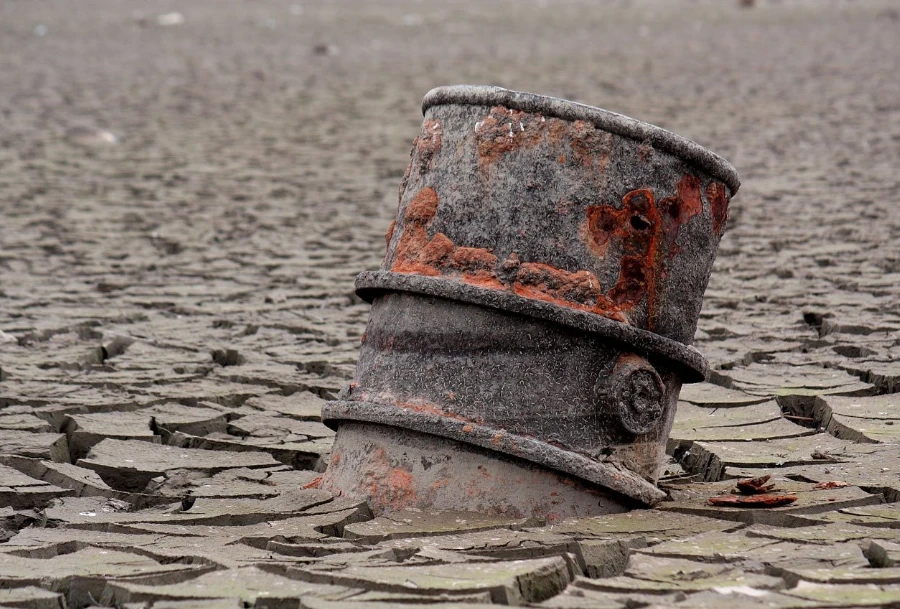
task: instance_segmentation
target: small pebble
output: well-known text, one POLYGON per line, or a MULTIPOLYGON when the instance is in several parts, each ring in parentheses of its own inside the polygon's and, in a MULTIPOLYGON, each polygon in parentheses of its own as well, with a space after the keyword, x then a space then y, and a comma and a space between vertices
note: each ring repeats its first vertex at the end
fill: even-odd
POLYGON ((118 143, 118 139, 116 135, 107 130, 92 127, 82 126, 75 126, 68 129, 65 134, 65 138, 71 143, 86 146, 99 146, 110 145, 118 143))
POLYGON ((185 19, 181 13, 177 12, 168 13, 157 15, 157 23, 161 26, 167 26, 180 25, 184 23, 185 19))

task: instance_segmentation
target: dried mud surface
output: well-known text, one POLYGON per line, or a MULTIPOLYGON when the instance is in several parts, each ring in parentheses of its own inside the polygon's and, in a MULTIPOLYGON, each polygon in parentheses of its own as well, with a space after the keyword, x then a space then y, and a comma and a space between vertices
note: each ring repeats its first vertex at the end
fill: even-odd
POLYGON ((415 2, 198 0, 190 3, 93 0, 54 2, 0 0, 0 514, 0 606, 35 609, 91 606, 348 608, 511 605, 554 607, 830 607, 900 605, 900 271, 900 12, 890 0, 721 2, 705 1, 415 2), (368 308, 351 291, 355 273, 378 266, 412 138, 420 130, 420 97, 434 85, 484 82, 575 99, 648 120, 705 144, 734 163, 743 178, 706 297, 696 343, 715 369, 710 383, 685 388, 669 448, 672 458, 664 484, 671 498, 654 510, 548 524, 467 514, 402 512, 374 519, 366 507, 309 487, 327 460, 332 433, 318 421, 321 404, 351 377, 368 308), (736 479, 771 474, 776 494, 797 496, 789 506, 754 508, 709 504, 709 496, 730 494, 736 479))

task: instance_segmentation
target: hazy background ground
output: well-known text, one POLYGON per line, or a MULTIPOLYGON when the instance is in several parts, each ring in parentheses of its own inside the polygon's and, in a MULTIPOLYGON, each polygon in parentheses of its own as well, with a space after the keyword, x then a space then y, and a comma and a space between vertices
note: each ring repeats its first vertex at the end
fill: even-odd
MULTIPOLYGON (((804 307, 873 327, 898 321, 900 93, 900 15, 892 1, 760 1, 752 10, 724 1, 522 2, 275 2, 232 0, 202 2, 4 1, 0 4, 0 223, 4 332, 140 313, 175 343, 231 341, 231 330, 211 331, 209 321, 220 316, 237 323, 295 319, 310 323, 351 361, 366 309, 349 306, 353 274, 376 264, 383 250, 382 234, 395 210, 396 189, 421 118, 418 105, 424 92, 440 84, 487 83, 570 98, 645 119, 696 140, 726 157, 739 169, 744 182, 709 290, 711 306, 730 305, 701 322, 700 342, 710 330, 772 335, 796 327, 804 307), (121 138, 116 146, 78 147, 63 137, 72 126, 103 127, 121 138), (184 17, 181 25, 159 26, 157 17, 177 10, 184 17)), ((7 371, 26 363, 18 357, 4 357, 7 371)), ((714 365, 730 359, 715 348, 709 353, 714 365)), ((262 357, 265 344, 252 343, 249 355, 262 357)))

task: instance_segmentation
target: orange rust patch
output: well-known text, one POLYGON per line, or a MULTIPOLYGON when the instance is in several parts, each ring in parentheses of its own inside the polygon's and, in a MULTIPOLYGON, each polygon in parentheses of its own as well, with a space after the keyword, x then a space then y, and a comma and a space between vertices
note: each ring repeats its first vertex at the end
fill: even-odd
MULTIPOLYGON (((435 216, 439 202, 438 196, 432 187, 426 187, 421 190, 409 204, 404 215, 404 222, 403 231, 395 251, 393 264, 390 269, 396 272, 412 273, 433 276, 441 274, 427 258, 427 254, 438 255, 442 245, 442 240, 435 236, 436 241, 433 247, 426 253, 426 248, 434 239, 429 241, 426 226, 435 216)), ((443 235, 443 239, 449 240, 443 235)))
POLYGON ((558 163, 566 164, 568 159, 587 167, 603 170, 608 163, 612 135, 596 128, 592 123, 585 121, 570 122, 562 119, 544 117, 539 114, 513 110, 500 106, 492 108, 487 116, 475 125, 475 135, 478 159, 481 166, 488 166, 510 152, 533 149, 545 143, 549 147, 547 154, 549 158, 556 158, 558 163))
POLYGON ((707 198, 710 205, 710 212, 713 232, 720 237, 725 229, 729 215, 729 199, 724 184, 717 182, 711 182, 706 189, 707 198))
POLYGON ((472 273, 463 273, 462 280, 466 283, 471 285, 488 289, 503 290, 507 289, 507 286, 501 282, 493 271, 479 271, 472 273))
POLYGON ((407 207, 404 217, 406 223, 422 224, 423 225, 431 221, 435 216, 439 202, 439 199, 434 189, 430 187, 426 187, 421 189, 407 207))
POLYGON ((531 114, 521 111, 511 110, 501 106, 491 108, 489 115, 477 123, 475 129, 475 135, 477 142, 477 153, 480 163, 490 164, 509 152, 519 149, 533 148, 541 143, 543 132, 543 124, 540 120, 540 116, 531 114))
POLYGON ((681 203, 681 216, 682 222, 702 212, 702 203, 700 195, 700 181, 694 176, 686 173, 676 185, 677 194, 678 198, 681 203))
POLYGON ((438 490, 445 487, 449 485, 451 479, 447 478, 443 478, 433 482, 429 487, 434 490, 438 490))
POLYGON ((647 298, 648 325, 652 322, 653 306, 659 239, 663 229, 659 213, 654 203, 653 193, 648 189, 637 189, 624 195, 622 210, 604 206, 594 206, 587 209, 584 231, 587 244, 596 255, 605 257, 610 243, 615 242, 620 245, 620 273, 616 283, 607 294, 608 298, 624 311, 631 310, 647 298))
MULTIPOLYGON (((372 397, 373 401, 385 404, 392 404, 398 408, 409 410, 416 412, 434 415, 456 420, 466 423, 480 424, 482 421, 468 419, 457 414, 444 411, 438 406, 428 402, 418 400, 416 401, 398 401, 387 395, 381 394, 372 397)), ((366 400, 370 396, 362 396, 361 400, 366 400)))
POLYGON ((385 234, 386 247, 389 247, 392 238, 396 227, 396 219, 390 224, 386 233, 385 234))
POLYGON ((412 273, 430 276, 435 276, 441 273, 432 265, 427 263, 422 259, 424 251, 429 242, 426 229, 422 226, 413 224, 404 228, 400 241, 395 252, 395 258, 391 268, 394 272, 412 273))
POLYGON ((440 120, 436 119, 426 119, 423 124, 422 131, 418 139, 416 146, 417 152, 420 156, 425 154, 432 155, 440 150, 441 146, 442 130, 442 126, 440 120))
POLYGON ((648 295, 653 274, 653 267, 648 267, 646 258, 639 256, 623 256, 620 262, 620 274, 617 282, 610 292, 609 297, 618 304, 631 308, 635 306, 648 295))
POLYGON ((452 255, 455 257, 453 242, 443 233, 436 233, 434 237, 426 244, 422 250, 420 257, 423 263, 433 266, 438 266, 443 264, 447 258, 452 255))
POLYGON ((498 258, 486 248, 458 247, 453 253, 451 263, 453 267, 465 271, 492 270, 495 268, 498 262, 498 258))
POLYGON ((628 320, 609 299, 602 294, 599 280, 593 273, 583 270, 573 273, 541 263, 520 263, 513 287, 515 293, 521 296, 593 312, 622 321, 628 320))
POLYGON ((573 273, 542 263, 521 263, 515 282, 516 291, 536 290, 554 299, 560 299, 592 306, 601 292, 599 281, 594 274, 584 270, 573 273))
POLYGON ((486 248, 458 247, 444 233, 437 233, 429 240, 427 228, 436 214, 439 200, 433 188, 423 188, 409 204, 404 215, 403 231, 395 251, 391 270, 395 272, 435 276, 460 272, 463 280, 474 285, 496 289, 504 289, 496 275, 497 257, 486 248))
POLYGON ((569 143, 575 160, 587 168, 595 167, 602 170, 606 168, 609 160, 609 151, 612 140, 611 134, 598 129, 591 123, 584 121, 575 121, 569 129, 569 143))
POLYGON ((666 236, 668 258, 672 258, 678 254, 679 250, 677 239, 681 225, 702 212, 702 204, 699 180, 693 175, 685 174, 676 185, 677 196, 666 198, 659 202, 659 206, 666 236))
POLYGON ((413 477, 410 471, 404 468, 394 466, 391 459, 383 447, 378 447, 372 452, 364 479, 361 484, 371 499, 374 510, 378 513, 386 511, 399 510, 414 505, 417 501, 413 477))
POLYGON ((465 433, 470 433, 474 430, 474 426, 471 425, 471 424, 467 424, 462 427, 462 432, 465 433))

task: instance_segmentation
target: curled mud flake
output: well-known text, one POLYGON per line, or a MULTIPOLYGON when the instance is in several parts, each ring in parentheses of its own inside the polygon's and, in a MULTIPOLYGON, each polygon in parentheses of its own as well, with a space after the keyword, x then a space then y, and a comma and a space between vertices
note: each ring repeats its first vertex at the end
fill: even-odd
POLYGON ((816 484, 813 488, 817 490, 825 490, 848 487, 848 483, 843 481, 823 481, 816 484))
POLYGON ((499 261, 497 257, 489 250, 485 248, 463 247, 457 247, 453 253, 451 263, 453 267, 463 271, 468 271, 491 270, 495 269, 499 261))
POLYGON ((714 496, 709 499, 710 504, 718 506, 751 508, 768 508, 784 506, 795 502, 799 498, 795 495, 784 495, 758 494, 749 496, 731 495, 714 496))
POLYGON ((405 223, 415 223, 425 225, 433 219, 436 213, 439 202, 438 196, 433 188, 429 187, 421 189, 407 207, 404 217, 405 223))
POLYGON ((729 215, 729 198, 725 186, 718 182, 711 182, 708 186, 706 192, 710 207, 710 212, 713 232, 717 235, 721 236, 725 229, 729 215))
POLYGON ((738 493, 745 495, 763 494, 773 490, 775 487, 775 483, 768 483, 771 477, 771 474, 755 478, 739 480, 736 485, 738 493))
MULTIPOLYGON (((310 482, 302 486, 301 488, 306 489, 316 489, 320 488, 322 483, 323 478, 324 477, 320 476, 315 478, 310 482)), ((338 464, 340 461, 340 456, 338 456, 338 464)))

